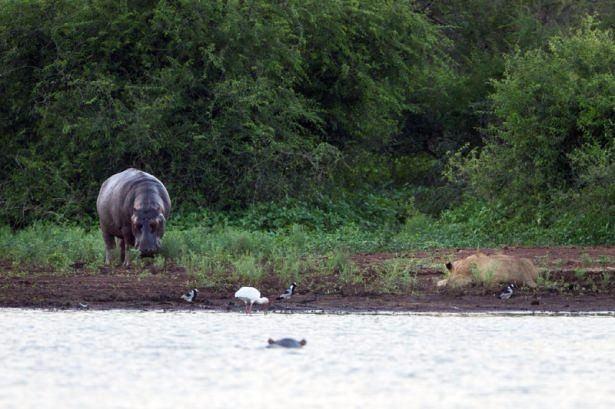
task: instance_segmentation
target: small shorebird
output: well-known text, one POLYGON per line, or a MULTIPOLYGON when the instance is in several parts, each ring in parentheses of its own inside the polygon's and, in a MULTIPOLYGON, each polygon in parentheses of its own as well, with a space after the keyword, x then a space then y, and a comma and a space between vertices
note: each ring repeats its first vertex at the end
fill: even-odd
POLYGON ((195 288, 182 295, 181 298, 188 302, 192 302, 197 299, 196 298, 198 293, 198 289, 195 288))
POLYGON ((270 348, 274 347, 295 348, 299 348, 303 347, 307 343, 305 339, 303 339, 300 341, 290 338, 285 338, 275 341, 272 338, 268 339, 268 347, 270 348))
POLYGON ((260 291, 253 287, 241 287, 235 294, 235 298, 242 300, 246 306, 245 310, 246 314, 250 314, 252 310, 252 306, 254 303, 261 304, 268 304, 269 302, 268 298, 262 297, 260 291))
POLYGON ((501 300, 505 300, 511 298, 516 287, 516 286, 513 282, 502 289, 498 296, 501 300))
POLYGON ((290 299, 293 294, 296 287, 296 283, 294 282, 285 290, 286 291, 275 299, 278 300, 286 300, 290 299))

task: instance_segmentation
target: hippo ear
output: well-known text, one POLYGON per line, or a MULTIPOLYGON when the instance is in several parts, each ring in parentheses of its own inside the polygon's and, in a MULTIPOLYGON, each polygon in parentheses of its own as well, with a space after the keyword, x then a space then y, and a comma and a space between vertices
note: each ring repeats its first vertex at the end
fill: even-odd
POLYGON ((451 262, 447 262, 446 264, 446 268, 450 271, 452 271, 453 267, 452 263, 451 262))

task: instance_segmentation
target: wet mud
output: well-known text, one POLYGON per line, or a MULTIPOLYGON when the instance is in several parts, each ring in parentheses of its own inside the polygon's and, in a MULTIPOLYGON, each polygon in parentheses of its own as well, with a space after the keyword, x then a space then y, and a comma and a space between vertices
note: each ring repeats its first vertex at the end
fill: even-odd
MULTIPOLYGON (((539 267, 544 278, 537 289, 521 288, 507 301, 496 298, 497 290, 475 285, 461 290, 444 290, 436 288, 435 283, 444 275, 437 265, 473 254, 478 249, 440 249, 395 253, 356 254, 351 257, 363 278, 362 285, 334 285, 338 281, 335 271, 328 276, 319 276, 320 284, 312 278, 288 301, 275 301, 275 297, 287 286, 273 275, 262 280, 260 291, 273 301, 266 309, 270 311, 297 312, 308 311, 343 312, 395 311, 438 312, 539 311, 573 312, 615 311, 615 246, 591 247, 507 247, 480 250, 488 254, 499 252, 529 258, 539 267), (413 285, 406 291, 392 293, 380 292, 378 287, 367 285, 380 264, 392 259, 411 260, 414 274, 413 285)), ((193 303, 186 303, 179 296, 194 286, 194 280, 180 265, 157 271, 134 271, 75 263, 73 272, 58 273, 42 267, 15 270, 9 263, 0 263, 0 307, 63 308, 111 309, 115 308, 243 311, 243 304, 233 299, 236 284, 212 288, 199 287, 198 299, 193 303)))

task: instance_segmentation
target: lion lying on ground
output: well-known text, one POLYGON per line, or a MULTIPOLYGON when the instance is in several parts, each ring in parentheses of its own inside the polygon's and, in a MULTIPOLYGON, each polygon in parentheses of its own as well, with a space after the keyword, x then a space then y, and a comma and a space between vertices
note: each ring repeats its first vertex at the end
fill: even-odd
POLYGON ((445 264, 450 273, 448 279, 438 281, 437 286, 442 287, 448 286, 453 287, 461 287, 473 283, 481 283, 488 286, 505 283, 510 283, 523 284, 533 288, 536 287, 536 281, 538 274, 537 269, 529 259, 500 254, 488 256, 482 253, 477 253, 466 258, 445 264))

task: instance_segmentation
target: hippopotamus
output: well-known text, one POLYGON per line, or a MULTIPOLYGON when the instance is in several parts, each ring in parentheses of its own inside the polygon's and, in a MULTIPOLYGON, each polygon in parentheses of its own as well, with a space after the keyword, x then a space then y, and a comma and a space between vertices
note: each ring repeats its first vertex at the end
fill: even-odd
POLYGON ((102 185, 97 200, 97 210, 99 217, 101 230, 105 244, 105 264, 110 264, 111 252, 115 247, 115 238, 120 238, 121 260, 125 267, 130 267, 130 262, 127 247, 132 246, 136 247, 144 257, 151 256, 160 250, 162 237, 165 231, 165 224, 170 215, 171 203, 169 195, 164 185, 155 177, 150 174, 133 168, 129 168, 108 178, 102 185))
POLYGON ((268 347, 270 348, 274 347, 293 348, 299 348, 303 347, 307 343, 305 339, 303 339, 300 341, 290 338, 284 338, 276 341, 270 338, 269 340, 268 338, 268 347))

